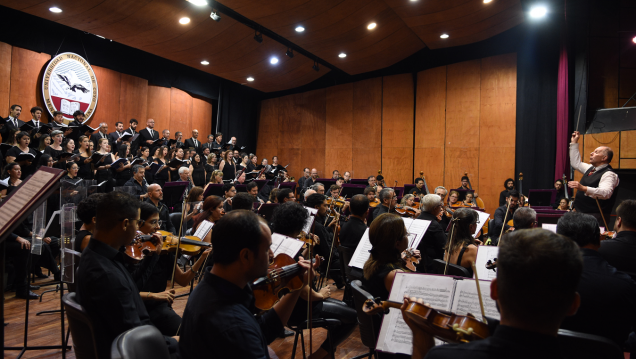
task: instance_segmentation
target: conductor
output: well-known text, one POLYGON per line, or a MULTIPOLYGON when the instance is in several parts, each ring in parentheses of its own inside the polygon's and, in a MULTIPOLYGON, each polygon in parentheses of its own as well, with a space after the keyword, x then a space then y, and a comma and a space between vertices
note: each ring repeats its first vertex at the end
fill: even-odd
POLYGON ((568 187, 577 189, 577 193, 573 205, 577 212, 587 213, 595 217, 600 224, 604 223, 603 216, 608 219, 616 199, 616 188, 619 184, 619 179, 617 175, 609 164, 613 157, 613 152, 611 148, 606 146, 599 147, 590 153, 589 164, 581 162, 581 158, 578 147, 578 141, 580 137, 580 133, 576 131, 572 134, 569 152, 571 166, 583 174, 580 182, 574 181, 568 182, 568 187))

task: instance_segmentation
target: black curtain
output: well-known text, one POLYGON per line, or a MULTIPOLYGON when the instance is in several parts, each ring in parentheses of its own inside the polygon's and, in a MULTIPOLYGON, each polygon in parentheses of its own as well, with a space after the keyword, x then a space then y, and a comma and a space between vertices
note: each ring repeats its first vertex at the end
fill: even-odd
POLYGON ((546 19, 540 23, 527 22, 522 25, 524 32, 519 44, 517 55, 517 99, 516 122, 516 174, 523 173, 523 191, 527 196, 529 189, 548 189, 553 187, 553 182, 555 162, 557 86, 558 74, 559 44, 560 38, 559 33, 560 19, 556 13, 553 18, 546 19))
POLYGON ((233 136, 237 137, 237 143, 238 147, 245 146, 242 152, 251 153, 255 153, 256 148, 258 125, 258 109, 260 98, 260 93, 230 81, 222 80, 219 88, 218 111, 216 124, 216 128, 212 128, 214 133, 216 129, 223 134, 223 139, 226 143, 233 136))

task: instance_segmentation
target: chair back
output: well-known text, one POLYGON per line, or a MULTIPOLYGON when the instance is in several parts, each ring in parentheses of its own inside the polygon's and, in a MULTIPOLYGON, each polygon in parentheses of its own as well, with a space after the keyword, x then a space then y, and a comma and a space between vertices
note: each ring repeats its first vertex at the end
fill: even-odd
POLYGON ((351 273, 351 268, 348 264, 350 261, 356 249, 345 247, 341 245, 338 248, 340 262, 341 272, 345 274, 347 279, 352 280, 359 279, 361 278, 352 278, 351 273))
POLYGON ((169 218, 173 225, 176 230, 178 231, 180 227, 180 222, 182 214, 181 212, 175 212, 169 214, 169 218))
POLYGON ((160 331, 155 327, 151 325, 144 325, 129 330, 119 335, 113 342, 111 348, 111 358, 114 359, 170 359, 170 354, 164 338, 160 331))
POLYGON ((460 276, 461 277, 472 278, 469 271, 465 268, 448 262, 448 267, 446 267, 446 263, 444 260, 438 259, 434 259, 435 270, 437 274, 444 274, 445 267, 446 269, 446 275, 460 276))
POLYGON ((558 339, 563 351, 573 358, 584 359, 600 358, 609 359, 623 359, 624 355, 623 350, 615 343, 611 340, 601 336, 577 332, 563 329, 559 329, 558 334, 558 339))
POLYGON ((75 350, 75 357, 78 359, 93 359, 98 358, 96 346, 95 335, 92 322, 85 310, 76 300, 76 293, 68 293, 63 296, 62 300, 73 339, 73 346, 75 350))
POLYGON ((494 219, 490 219, 489 221, 488 219, 488 228, 489 234, 488 232, 488 237, 493 237, 494 233, 494 219))
POLYGON ((362 284, 360 280, 353 280, 351 283, 356 311, 359 325, 360 335, 362 343, 367 347, 375 350, 377 338, 379 334, 379 314, 371 315, 366 314, 362 309, 365 302, 369 299, 374 300, 373 296, 362 288, 362 284))

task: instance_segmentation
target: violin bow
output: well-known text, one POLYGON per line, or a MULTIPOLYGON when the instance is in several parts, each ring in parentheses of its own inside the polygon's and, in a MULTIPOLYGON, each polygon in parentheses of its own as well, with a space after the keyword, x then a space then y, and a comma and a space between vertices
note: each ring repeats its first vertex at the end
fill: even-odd
POLYGON ((505 214, 504 219, 501 230, 499 240, 498 239, 497 248, 500 245, 503 233, 506 223, 506 221, 510 206, 510 198, 508 201, 507 208, 505 214))
POLYGON ((595 200, 599 209, 600 213, 604 223, 607 232, 608 230, 609 232, 609 228, 608 226, 602 210, 599 202, 597 198, 595 198, 595 200))
POLYGON ((177 246, 175 254, 175 259, 173 267, 173 270, 171 278, 171 289, 174 289, 174 281, 178 260, 177 262, 180 249, 182 233, 183 228, 183 224, 185 216, 185 212, 186 207, 185 206, 188 192, 187 187, 183 197, 182 208, 182 210, 180 222, 180 227, 178 233, 178 239, 177 246))
POLYGON ((474 261, 471 261, 471 265, 475 276, 475 280, 480 307, 483 322, 487 325, 488 323, 486 318, 485 313, 482 296, 480 288, 480 285, 475 263, 474 261))
MULTIPOLYGON (((313 270, 313 266, 309 265, 311 266, 307 272, 308 278, 308 283, 307 287, 308 287, 307 311, 308 315, 307 320, 307 328, 309 331, 309 355, 311 355, 313 351, 312 344, 312 298, 311 294, 312 286, 312 281, 311 277, 313 270)), ((308 242, 307 248, 308 246, 308 256, 311 264, 312 260, 313 239, 308 242)))
POLYGON ((449 262, 450 262, 452 243, 455 235, 455 228, 456 224, 459 219, 458 218, 455 218, 451 219, 451 223, 452 221, 450 237, 447 253, 447 259, 445 265, 444 271, 444 275, 446 275, 447 270, 449 262))

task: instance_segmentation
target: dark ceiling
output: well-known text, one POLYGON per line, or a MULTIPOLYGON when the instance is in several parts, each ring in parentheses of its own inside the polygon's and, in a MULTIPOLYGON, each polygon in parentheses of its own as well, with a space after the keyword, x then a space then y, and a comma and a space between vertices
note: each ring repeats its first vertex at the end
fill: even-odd
POLYGON ((493 0, 489 3, 478 0, 224 0, 219 4, 210 0, 206 6, 196 6, 183 0, 0 0, 0 4, 18 10, 106 38, 266 92, 282 91, 308 84, 329 72, 329 64, 336 70, 353 75, 386 68, 426 47, 433 49, 462 45, 478 42, 503 32, 523 22, 523 11, 519 0, 493 0), (264 28, 266 34, 262 43, 254 41, 255 32, 250 26, 256 25, 264 28), (212 10, 225 9, 227 13, 220 12, 221 21, 217 22, 209 17, 212 10), (290 42, 298 50, 292 59, 284 55, 290 42), (317 58, 323 63, 318 72, 311 68, 317 58), (188 17, 192 20, 186 26, 178 23, 181 17, 188 17), (53 5, 62 9, 61 14, 48 11, 53 5), (269 60, 274 55, 280 60, 278 64, 272 65, 269 60), (378 23, 376 29, 368 30, 366 26, 372 22, 378 23), (293 29, 302 24, 306 31, 299 33, 293 29), (285 45, 266 37, 268 33, 285 45), (444 32, 451 37, 445 39, 439 38, 444 32), (249 76, 255 77, 255 82, 246 82, 249 76), (339 53, 347 53, 345 58, 338 58, 339 53), (209 65, 201 65, 202 60, 208 61, 209 65), (247 19, 239 23, 241 16, 247 19))

